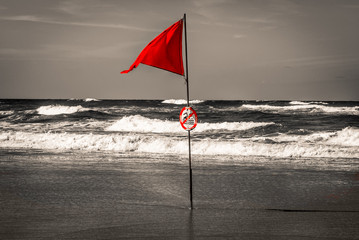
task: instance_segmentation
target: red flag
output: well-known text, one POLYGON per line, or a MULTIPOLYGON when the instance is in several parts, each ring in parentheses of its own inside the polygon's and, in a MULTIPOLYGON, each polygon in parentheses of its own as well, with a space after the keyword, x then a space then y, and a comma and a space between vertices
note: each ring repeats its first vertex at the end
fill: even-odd
POLYGON ((182 19, 177 22, 168 28, 149 43, 142 51, 135 61, 128 70, 122 71, 121 74, 130 72, 140 64, 140 63, 155 67, 169 71, 177 74, 184 75, 183 63, 182 56, 182 39, 183 21, 182 19))

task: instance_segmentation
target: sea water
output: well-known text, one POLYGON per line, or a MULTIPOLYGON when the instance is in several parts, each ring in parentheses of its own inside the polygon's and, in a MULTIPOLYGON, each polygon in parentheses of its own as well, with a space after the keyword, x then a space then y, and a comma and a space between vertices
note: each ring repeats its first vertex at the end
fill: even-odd
MULTIPOLYGON (((358 168, 359 150, 359 102, 274 101, 215 101, 193 100, 191 104, 198 114, 199 123, 191 133, 192 138, 192 153, 199 164, 225 163, 238 164, 289 164, 299 167, 303 165, 324 168, 349 169, 358 168)), ((0 100, 0 147, 3 152, 9 149, 52 151, 92 152, 99 154, 121 154, 125 156, 139 155, 159 159, 166 155, 186 156, 188 152, 187 132, 182 128, 179 122, 180 109, 186 105, 186 101, 179 99, 157 100, 100 100, 88 98, 86 99, 51 100, 0 100)))

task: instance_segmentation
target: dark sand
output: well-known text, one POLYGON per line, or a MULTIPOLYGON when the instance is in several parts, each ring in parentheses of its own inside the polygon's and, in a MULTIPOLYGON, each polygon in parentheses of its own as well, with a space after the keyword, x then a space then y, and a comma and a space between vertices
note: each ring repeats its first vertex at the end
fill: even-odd
POLYGON ((11 153, 3 151, 0 155, 0 239, 119 239, 123 238, 146 239, 308 239, 359 239, 359 175, 357 171, 321 170, 292 169, 288 167, 267 167, 216 165, 193 164, 194 211, 189 210, 188 171, 185 163, 142 163, 104 158, 99 161, 84 156, 78 161, 79 156, 69 154, 64 157, 46 154, 11 153))

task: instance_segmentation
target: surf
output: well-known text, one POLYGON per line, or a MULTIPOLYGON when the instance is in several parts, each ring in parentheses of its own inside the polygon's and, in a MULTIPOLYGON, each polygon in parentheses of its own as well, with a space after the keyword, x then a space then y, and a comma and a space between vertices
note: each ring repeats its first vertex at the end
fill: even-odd
MULTIPOLYGON (((170 104, 181 105, 185 105, 187 104, 187 100, 183 99, 170 99, 162 101, 163 104, 170 104)), ((189 103, 192 104, 198 104, 203 103, 206 101, 204 100, 190 100, 189 103)))
POLYGON ((300 104, 292 104, 289 106, 282 106, 262 104, 262 105, 243 104, 239 109, 241 111, 257 111, 266 113, 289 114, 306 114, 310 115, 317 114, 345 115, 352 115, 359 116, 359 106, 349 107, 332 106, 315 104, 311 103, 300 104))
MULTIPOLYGON (((136 132, 159 133, 183 133, 183 130, 180 126, 178 121, 163 120, 157 119, 152 119, 139 115, 135 115, 133 116, 126 116, 115 122, 110 126, 104 129, 105 131, 124 132, 136 132)), ((206 132, 216 130, 236 131, 247 130, 259 127, 262 127, 270 125, 275 125, 275 122, 232 122, 210 123, 200 122, 197 126, 193 131, 196 132, 206 132)))
POLYGON ((41 115, 53 115, 68 114, 72 114, 78 112, 82 112, 90 110, 79 105, 77 106, 73 106, 55 105, 48 105, 46 106, 42 106, 36 109, 37 113, 41 115))
MULTIPOLYGON (((258 137, 234 139, 224 140, 226 139, 194 138, 192 144, 192 153, 196 155, 206 155, 215 156, 219 159, 223 156, 243 156, 250 157, 259 156, 268 157, 267 162, 272 158, 348 158, 359 159, 359 153, 357 150, 359 146, 359 129, 355 128, 346 128, 339 131, 332 132, 314 133, 307 136, 294 136, 290 139, 290 135, 281 135, 273 137, 258 137)), ((19 131, 0 132, 0 148, 51 149, 58 150, 105 151, 121 152, 130 154, 130 152, 164 154, 187 154, 187 140, 184 135, 173 136, 133 133, 118 134, 114 133, 105 134, 97 133, 69 133, 65 132, 59 133, 54 132, 38 133, 19 131)))

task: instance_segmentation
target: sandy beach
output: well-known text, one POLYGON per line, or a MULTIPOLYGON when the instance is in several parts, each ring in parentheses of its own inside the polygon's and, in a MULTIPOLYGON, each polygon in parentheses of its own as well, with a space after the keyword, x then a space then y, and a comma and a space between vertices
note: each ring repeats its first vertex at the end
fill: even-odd
POLYGON ((0 198, 1 207, 0 224, 0 239, 7 239, 132 239, 311 239, 359 239, 359 207, 359 184, 358 173, 353 171, 313 170, 232 165, 205 164, 193 165, 194 201, 195 210, 189 210, 188 170, 184 159, 178 158, 179 162, 143 162, 139 165, 137 158, 125 160, 118 158, 95 160, 96 156, 85 154, 81 156, 81 161, 74 161, 79 157, 71 154, 45 154, 40 152, 28 154, 20 151, 1 153, 0 198))

